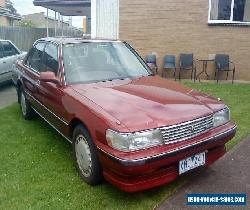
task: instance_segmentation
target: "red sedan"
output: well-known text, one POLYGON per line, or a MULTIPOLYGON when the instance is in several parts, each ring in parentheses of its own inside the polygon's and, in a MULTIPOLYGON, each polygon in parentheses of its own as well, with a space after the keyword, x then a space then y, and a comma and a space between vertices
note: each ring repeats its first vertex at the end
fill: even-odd
POLYGON ((18 62, 13 73, 13 80, 16 86, 19 101, 24 119, 31 119, 35 112, 39 115, 72 144, 74 158, 77 169, 84 181, 91 185, 95 185, 101 182, 103 178, 124 191, 133 192, 147 189, 171 182, 179 176, 196 168, 210 165, 225 153, 225 143, 234 137, 236 130, 236 125, 230 121, 230 112, 228 107, 219 100, 174 82, 163 79, 153 74, 145 63, 132 47, 126 42, 119 41, 67 38, 48 38, 36 41, 24 60, 18 62))

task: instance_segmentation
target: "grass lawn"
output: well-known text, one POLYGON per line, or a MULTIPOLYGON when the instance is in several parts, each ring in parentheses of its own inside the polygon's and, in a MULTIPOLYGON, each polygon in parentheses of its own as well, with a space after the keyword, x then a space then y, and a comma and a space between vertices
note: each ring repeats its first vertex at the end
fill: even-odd
MULTIPOLYGON (((0 110, 0 209, 102 209, 113 210, 111 209, 134 210, 140 209, 143 210, 151 209, 160 202, 170 195, 180 186, 186 181, 186 177, 180 179, 172 184, 143 192, 132 194, 124 193, 107 183, 101 185, 96 187, 91 187, 82 182, 75 169, 73 163, 71 156, 71 146, 39 117, 31 121, 25 121, 21 116, 19 105, 15 104, 7 108, 0 110)), ((249 122, 250 116, 250 85, 232 84, 194 84, 185 82, 184 84, 195 88, 212 95, 222 98, 225 102, 231 108, 233 120, 237 122, 238 126, 238 132, 236 138, 227 144, 229 149, 241 140, 250 130, 249 122)))

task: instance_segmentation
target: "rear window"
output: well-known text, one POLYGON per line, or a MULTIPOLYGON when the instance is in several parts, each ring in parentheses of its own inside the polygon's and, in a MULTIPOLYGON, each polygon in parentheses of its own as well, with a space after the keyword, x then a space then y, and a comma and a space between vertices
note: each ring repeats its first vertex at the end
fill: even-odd
POLYGON ((9 42, 7 41, 3 41, 2 44, 3 52, 3 56, 6 57, 15 55, 19 54, 18 50, 9 42))

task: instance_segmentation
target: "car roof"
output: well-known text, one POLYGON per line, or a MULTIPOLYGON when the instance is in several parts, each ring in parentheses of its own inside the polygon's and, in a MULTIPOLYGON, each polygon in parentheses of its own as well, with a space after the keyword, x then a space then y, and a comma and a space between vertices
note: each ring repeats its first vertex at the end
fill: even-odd
POLYGON ((60 36, 62 37, 49 37, 40 39, 37 41, 42 41, 53 42, 59 44, 68 44, 73 43, 90 42, 121 42, 120 40, 108 39, 98 38, 94 38, 94 39, 89 36, 77 37, 65 37, 60 36))

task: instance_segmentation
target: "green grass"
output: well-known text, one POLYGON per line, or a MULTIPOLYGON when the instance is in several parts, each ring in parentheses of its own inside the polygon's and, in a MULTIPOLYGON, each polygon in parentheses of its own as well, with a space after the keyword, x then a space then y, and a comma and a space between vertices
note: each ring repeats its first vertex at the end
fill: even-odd
MULTIPOLYGON (((106 182, 99 186, 91 187, 82 182, 75 169, 73 163, 71 156, 71 146, 39 117, 29 122, 22 119, 18 105, 15 104, 0 111, 0 209, 81 209, 105 209, 110 210, 114 209, 131 210, 135 210, 139 209, 144 210, 151 209, 170 195, 187 180, 186 177, 180 179, 171 184, 143 192, 131 194, 125 193, 120 191, 106 182)), ((228 104, 232 111, 232 117, 238 125, 238 132, 236 138, 227 144, 229 149, 241 140, 250 130, 249 124, 250 116, 250 85, 210 84, 196 84, 186 83, 184 84, 198 89, 222 99, 228 104)))

